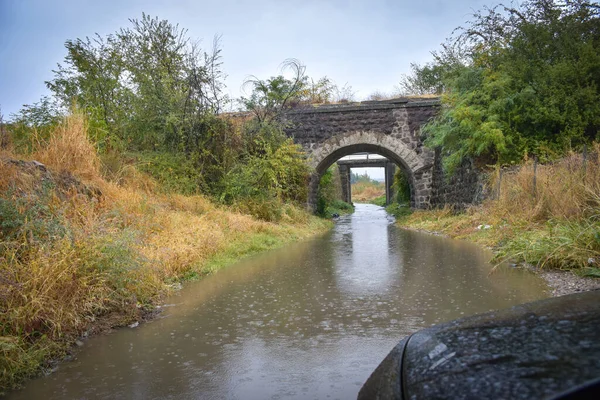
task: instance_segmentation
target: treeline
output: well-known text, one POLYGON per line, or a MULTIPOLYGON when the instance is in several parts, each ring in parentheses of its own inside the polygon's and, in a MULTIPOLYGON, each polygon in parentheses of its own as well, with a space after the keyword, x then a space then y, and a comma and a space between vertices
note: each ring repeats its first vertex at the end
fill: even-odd
POLYGON ((4 146, 11 146, 16 153, 31 152, 36 142, 48 140, 55 127, 75 108, 84 113, 88 121, 88 132, 101 156, 104 176, 119 179, 121 169, 129 163, 152 175, 165 190, 187 194, 204 193, 225 204, 232 205, 263 219, 274 220, 278 218, 278 206, 284 202, 305 203, 308 169, 302 150, 284 135, 281 114, 286 108, 312 103, 322 103, 352 99, 352 89, 347 86, 340 88, 326 77, 314 81, 305 74, 306 68, 297 60, 286 60, 282 65, 282 73, 291 71, 292 77, 276 76, 263 80, 253 76, 246 81, 244 86, 251 94, 235 101, 225 95, 219 38, 215 38, 211 49, 205 52, 188 35, 187 31, 167 21, 143 14, 141 19, 130 19, 130 26, 108 35, 65 41, 67 55, 54 71, 54 77, 46 83, 52 94, 31 105, 25 105, 20 112, 12 116, 3 140, 4 146), (248 114, 227 113, 235 104, 248 114))
POLYGON ((350 182, 351 184, 355 184, 360 182, 365 183, 371 183, 376 184, 380 183, 380 182, 371 178, 370 177, 367 172, 365 172, 361 175, 355 172, 351 172, 350 175, 350 182))
POLYGON ((468 156, 482 165, 516 163, 528 158, 536 157, 542 161, 552 160, 600 138, 600 5, 591 1, 527 0, 517 7, 500 5, 475 13, 472 19, 454 33, 438 51, 433 52, 434 61, 424 65, 413 64, 411 73, 400 84, 405 92, 417 94, 432 93, 442 95, 442 113, 424 129, 429 136, 428 146, 443 148, 446 168, 453 170, 468 156))

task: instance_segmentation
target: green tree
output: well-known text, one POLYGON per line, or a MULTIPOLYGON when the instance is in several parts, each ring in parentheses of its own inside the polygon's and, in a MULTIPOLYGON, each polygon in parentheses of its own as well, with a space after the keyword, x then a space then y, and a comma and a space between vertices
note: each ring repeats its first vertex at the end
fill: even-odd
POLYGON ((43 96, 39 101, 32 104, 25 104, 18 113, 11 115, 10 131, 13 144, 17 150, 31 150, 36 141, 47 139, 51 131, 58 123, 64 114, 64 110, 59 106, 55 100, 47 96, 43 96), (34 131, 34 137, 31 136, 34 131))
POLYGON ((326 104, 332 102, 337 89, 337 86, 326 76, 315 81, 311 78, 308 78, 306 83, 299 95, 300 103, 307 104, 326 104))
POLYGON ((406 95, 416 95, 435 94, 440 95, 444 90, 444 83, 445 71, 442 65, 433 62, 422 65, 422 66, 416 63, 410 63, 411 72, 403 76, 400 83, 400 91, 406 95))
POLYGON ((280 117, 282 112, 291 106, 300 99, 302 93, 306 90, 308 78, 305 74, 306 67, 298 60, 294 59, 287 59, 282 63, 281 68, 282 72, 289 71, 293 74, 292 79, 288 79, 281 75, 262 80, 255 76, 251 76, 245 80, 243 87, 246 89, 251 89, 251 93, 248 98, 242 97, 240 100, 242 104, 247 110, 252 112, 258 122, 268 122, 280 117))
POLYGON ((121 77, 125 72, 114 36, 110 34, 106 39, 97 34, 93 39, 86 37, 85 39, 67 40, 65 44, 67 55, 64 61, 65 65, 59 64, 53 80, 46 82, 47 87, 51 90, 55 98, 64 108, 69 108, 75 104, 85 109, 93 126, 97 127, 96 140, 110 142, 109 132, 113 134, 115 140, 124 129, 123 125, 127 114, 127 106, 130 101, 127 91, 123 89, 120 81, 121 77))
POLYGON ((54 72, 56 77, 46 83, 63 106, 69 107, 74 103, 86 110, 93 126, 106 133, 106 144, 120 140, 127 148, 153 150, 163 149, 192 151, 200 136, 206 135, 204 120, 207 114, 219 113, 227 99, 223 92, 220 50, 217 37, 210 53, 202 52, 195 42, 190 40, 185 29, 158 18, 142 14, 142 18, 129 20, 132 26, 105 37, 97 35, 93 38, 70 40, 66 41, 67 56, 54 72))
POLYGON ((518 8, 501 6, 478 12, 456 35, 438 56, 438 61, 454 66, 443 77, 443 84, 446 90, 442 98, 443 108, 438 118, 425 129, 431 146, 441 146, 445 155, 445 166, 451 170, 459 165, 465 157, 471 157, 484 164, 517 162, 525 156, 536 156, 543 160, 553 158, 594 139, 599 139, 600 113, 600 22, 598 5, 587 1, 572 1, 531 0, 525 2, 518 8))

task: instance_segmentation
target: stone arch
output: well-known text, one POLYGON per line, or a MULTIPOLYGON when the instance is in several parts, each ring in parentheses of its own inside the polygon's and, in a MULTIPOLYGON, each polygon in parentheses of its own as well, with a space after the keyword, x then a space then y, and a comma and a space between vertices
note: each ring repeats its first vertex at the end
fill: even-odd
POLYGON ((336 161, 344 156, 359 152, 375 153, 384 156, 398 165, 407 174, 411 188, 411 206, 415 208, 429 208, 432 185, 432 173, 433 165, 407 145, 403 141, 385 134, 371 131, 360 131, 358 132, 349 132, 333 136, 309 151, 309 161, 314 170, 309 183, 308 208, 312 211, 316 210, 317 195, 318 185, 322 174, 336 161))

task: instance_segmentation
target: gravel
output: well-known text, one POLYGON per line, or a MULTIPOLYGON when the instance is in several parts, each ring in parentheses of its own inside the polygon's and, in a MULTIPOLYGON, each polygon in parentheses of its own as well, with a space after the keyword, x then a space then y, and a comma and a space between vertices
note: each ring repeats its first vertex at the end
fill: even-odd
POLYGON ((545 271, 535 270, 548 284, 552 290, 552 296, 559 296, 581 292, 600 289, 600 278, 582 277, 575 274, 573 272, 556 270, 550 271, 545 271))

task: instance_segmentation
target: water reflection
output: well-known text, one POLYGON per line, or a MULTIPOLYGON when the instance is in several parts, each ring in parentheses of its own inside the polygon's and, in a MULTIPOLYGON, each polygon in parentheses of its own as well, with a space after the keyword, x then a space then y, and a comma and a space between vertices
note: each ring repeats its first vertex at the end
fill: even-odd
POLYGON ((396 284, 402 267, 399 263, 397 254, 389 244, 390 240, 394 241, 394 232, 398 230, 393 225, 394 220, 383 208, 367 204, 360 204, 355 215, 343 217, 338 223, 333 241, 335 250, 335 276, 340 290, 349 296, 356 296, 385 291, 396 284))
POLYGON ((507 269, 490 276, 489 253, 467 243, 397 229, 388 215, 377 206, 359 205, 354 215, 340 219, 334 230, 323 237, 250 259, 199 282, 189 284, 179 293, 168 300, 170 304, 160 318, 135 329, 123 329, 114 334, 88 340, 75 361, 63 364, 55 374, 31 382, 24 390, 8 397, 13 399, 114 398, 227 398, 231 399, 300 398, 354 398, 364 381, 393 345, 404 336, 433 323, 543 297, 545 287, 537 278, 525 272, 507 269))

